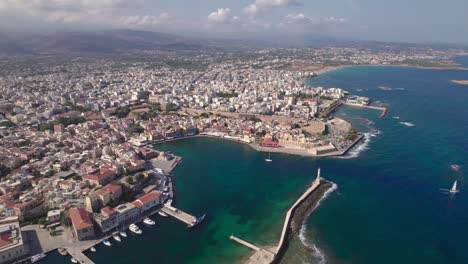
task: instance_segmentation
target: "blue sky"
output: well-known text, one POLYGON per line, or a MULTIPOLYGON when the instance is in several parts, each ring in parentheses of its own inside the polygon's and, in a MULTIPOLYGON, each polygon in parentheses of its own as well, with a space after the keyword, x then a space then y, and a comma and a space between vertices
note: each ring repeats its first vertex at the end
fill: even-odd
POLYGON ((125 28, 149 30, 196 36, 253 38, 318 37, 326 36, 347 39, 378 40, 412 42, 435 42, 468 43, 468 0, 394 0, 390 1, 376 0, 230 0, 223 1, 207 0, 190 1, 186 0, 20 0, 0 0, 0 29, 12 31, 19 30, 35 31, 65 29, 98 29, 125 28))

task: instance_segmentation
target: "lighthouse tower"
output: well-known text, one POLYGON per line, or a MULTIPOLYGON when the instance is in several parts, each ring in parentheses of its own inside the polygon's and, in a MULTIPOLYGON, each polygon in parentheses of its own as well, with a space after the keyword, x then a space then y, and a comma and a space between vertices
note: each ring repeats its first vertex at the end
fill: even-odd
POLYGON ((320 176, 320 168, 319 166, 317 173, 317 177, 313 183, 313 185, 318 185, 320 182, 321 177, 320 176))

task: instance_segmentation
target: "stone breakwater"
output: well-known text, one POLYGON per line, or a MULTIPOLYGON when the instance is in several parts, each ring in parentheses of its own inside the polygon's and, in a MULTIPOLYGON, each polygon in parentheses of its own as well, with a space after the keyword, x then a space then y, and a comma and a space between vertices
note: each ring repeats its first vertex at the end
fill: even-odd
POLYGON ((327 191, 333 187, 332 183, 322 179, 319 186, 304 199, 293 211, 289 225, 287 228, 287 235, 285 236, 285 240, 281 249, 277 252, 277 256, 274 263, 277 263, 281 261, 282 257, 287 250, 289 243, 294 236, 298 235, 305 221, 310 215, 317 206, 320 201, 327 191))

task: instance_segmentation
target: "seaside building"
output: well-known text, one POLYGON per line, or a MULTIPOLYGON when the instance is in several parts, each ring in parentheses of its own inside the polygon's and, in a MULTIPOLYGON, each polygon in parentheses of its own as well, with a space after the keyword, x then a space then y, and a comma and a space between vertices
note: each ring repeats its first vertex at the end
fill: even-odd
POLYGON ((139 208, 140 212, 141 213, 142 213, 157 205, 161 203, 162 193, 158 191, 153 191, 139 198, 133 202, 132 203, 135 207, 139 208))
POLYGON ((77 207, 79 208, 74 208, 70 209, 69 214, 72 222, 73 230, 75 236, 79 241, 93 238, 95 235, 94 231, 94 227, 88 212, 85 209, 77 207))
POLYGON ((11 222, 13 223, 0 224, 0 263, 4 263, 13 261, 19 259, 26 254, 19 224, 19 222, 11 222))

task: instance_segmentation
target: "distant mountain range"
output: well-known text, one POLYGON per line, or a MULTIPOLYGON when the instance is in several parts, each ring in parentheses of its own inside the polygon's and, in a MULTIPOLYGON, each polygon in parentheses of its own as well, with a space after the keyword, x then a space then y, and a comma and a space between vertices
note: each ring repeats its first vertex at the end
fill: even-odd
POLYGON ((174 35, 162 33, 146 31, 124 30, 105 30, 101 31, 75 31, 40 34, 12 33, 4 33, 0 32, 0 53, 61 53, 65 52, 78 53, 108 53, 137 50, 168 50, 191 49, 198 49, 203 47, 203 42, 201 41, 174 35))
POLYGON ((314 47, 331 45, 336 46, 356 47, 393 48, 399 49, 417 46, 421 46, 421 44, 387 43, 383 42, 363 41, 347 41, 324 36, 304 36, 296 38, 276 39, 217 39, 186 37, 170 34, 148 31, 126 30, 101 30, 97 31, 66 31, 51 33, 30 33, 0 32, 0 54, 36 54, 40 53, 44 54, 78 54, 87 53, 110 54, 120 52, 142 51, 149 50, 168 50, 172 51, 183 50, 195 50, 215 48, 249 48, 282 47, 314 47))

